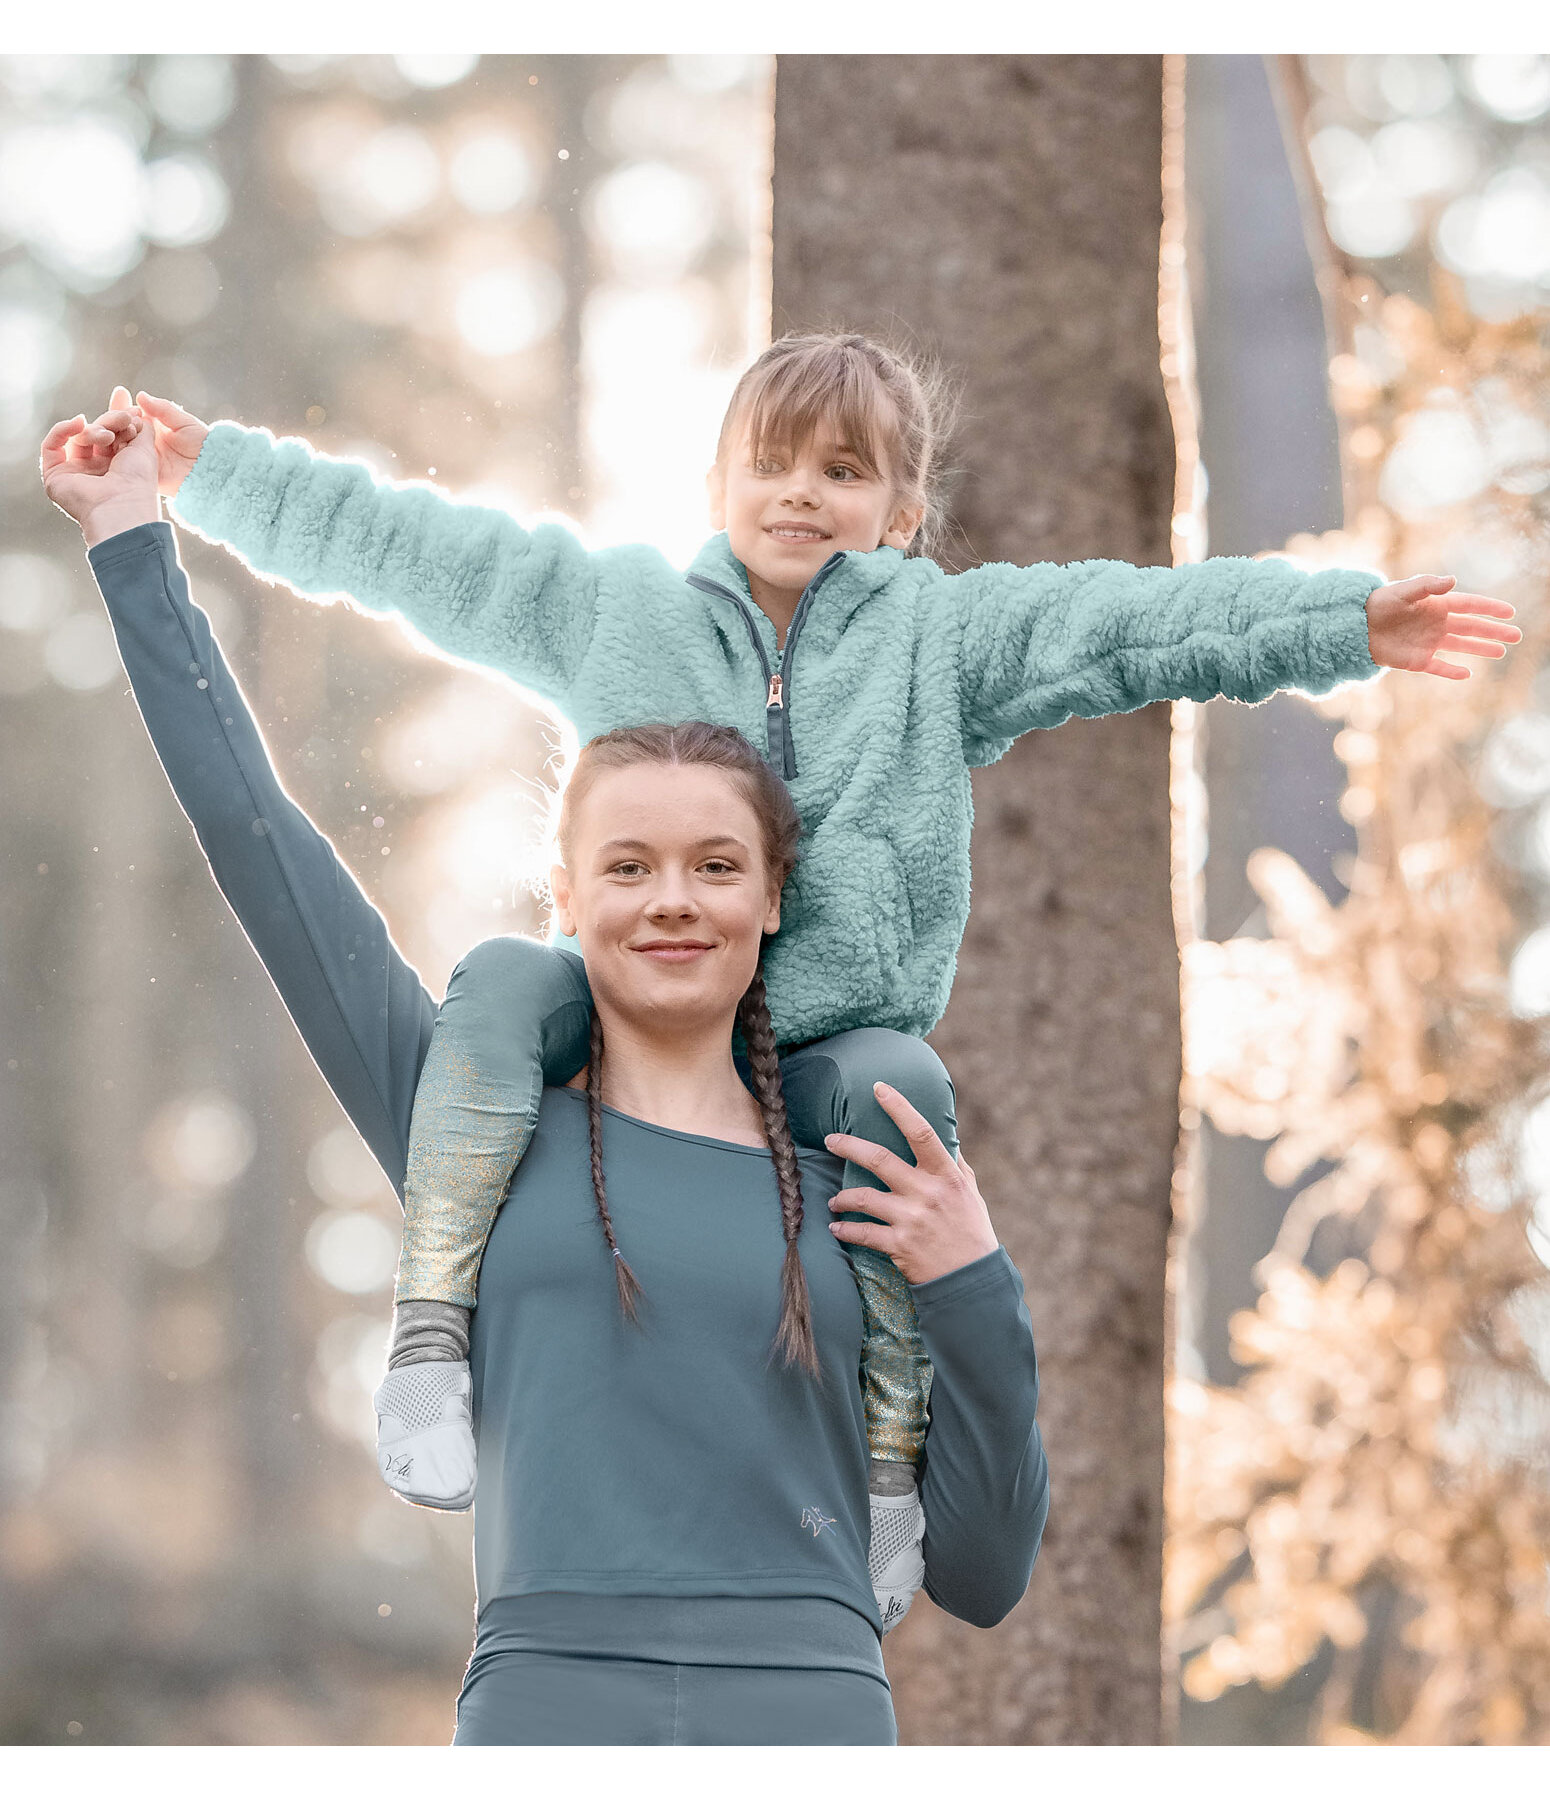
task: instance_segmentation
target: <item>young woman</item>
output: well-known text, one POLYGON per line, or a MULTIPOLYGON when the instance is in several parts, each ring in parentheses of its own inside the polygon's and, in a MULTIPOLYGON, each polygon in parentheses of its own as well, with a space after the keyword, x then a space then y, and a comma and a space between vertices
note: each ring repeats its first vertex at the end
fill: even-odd
MULTIPOLYGON (((466 1387, 441 1375, 423 1390, 421 1427, 475 1426, 483 1474, 474 1526, 479 1632, 459 1703, 458 1743, 893 1743, 895 1732, 868 1572, 867 1439, 860 1386, 861 1302, 838 1236, 813 1229, 815 1210, 844 1207, 840 1157, 794 1150, 787 1130, 761 968, 800 828, 785 786, 735 729, 694 724, 606 733, 583 752, 567 794, 554 892, 562 924, 581 944, 593 1017, 588 1068, 570 1087, 545 1089, 522 1168, 488 1238, 466 1387), (734 1020, 747 1043, 754 1093, 741 1082, 731 1055, 734 1020)), ((402 1194, 412 1099, 435 1013, 430 998, 328 843, 280 788, 256 727, 157 518, 151 433, 125 440, 100 475, 68 453, 80 420, 57 425, 43 444, 45 486, 81 525, 144 720, 217 878, 335 1093, 402 1194)), ((896 1096, 886 1097, 917 1164, 847 1139, 835 1146, 892 1185, 869 1201, 878 1245, 912 1271, 919 1331, 937 1368, 924 1474, 926 1592, 960 1618, 993 1625, 1024 1593, 1048 1507, 1031 1330, 1016 1269, 997 1244, 971 1173, 896 1096)))

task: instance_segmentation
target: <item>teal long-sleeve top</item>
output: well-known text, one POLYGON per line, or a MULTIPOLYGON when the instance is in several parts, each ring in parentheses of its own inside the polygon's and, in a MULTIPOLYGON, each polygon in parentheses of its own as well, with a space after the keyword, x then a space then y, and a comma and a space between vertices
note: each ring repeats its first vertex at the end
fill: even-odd
POLYGON ((810 583, 781 646, 723 532, 710 539, 685 572, 642 544, 590 551, 557 522, 526 529, 502 510, 455 503, 432 486, 378 481, 363 463, 318 455, 304 442, 225 422, 214 425, 172 505, 179 520, 305 595, 345 594, 366 611, 398 614, 443 651, 503 673, 568 716, 583 741, 619 725, 706 719, 740 728, 787 780, 804 825, 802 861, 783 892, 783 928, 765 960, 770 1009, 778 1043, 794 1044, 869 1025, 925 1036, 945 1012, 970 903, 971 769, 997 760, 1023 732, 1176 698, 1260 701, 1284 686, 1315 693, 1373 674, 1364 603, 1382 577, 1348 569, 1307 574, 1282 559, 1220 558, 1172 569, 1098 560, 1062 565, 985 564, 956 576, 893 548, 836 553, 810 583))
MULTIPOLYGON (((575 1595, 567 1624, 537 1626, 574 1649, 588 1596, 637 1607, 638 1655, 735 1642, 729 1612, 766 1598, 794 1655, 827 1655, 835 1606, 881 1631, 866 1567, 869 1515, 864 1424, 857 1380, 862 1309, 843 1249, 824 1227, 843 1164, 819 1151, 800 1152, 806 1210, 800 1241, 825 1379, 820 1385, 767 1359, 779 1312, 780 1220, 773 1168, 763 1152, 606 1113, 603 1153, 616 1232, 647 1292, 643 1331, 623 1322, 590 1184, 584 1096, 566 1088, 544 1093, 538 1128, 487 1248, 471 1356, 481 1464, 473 1536, 481 1616, 530 1595, 575 1595)), ((192 603, 168 525, 143 525, 95 546, 90 557, 139 707, 161 763, 224 892, 330 1086, 402 1198, 412 1101, 435 1010, 431 997, 327 839, 286 794, 205 615, 192 603)), ((950 1613, 982 1626, 997 1623, 1025 1592, 1048 1510, 1048 1471, 1036 1419, 1037 1373, 1032 1331, 1016 1267, 1002 1249, 913 1290, 923 1340, 936 1370, 922 1484, 927 1593, 950 1613)))

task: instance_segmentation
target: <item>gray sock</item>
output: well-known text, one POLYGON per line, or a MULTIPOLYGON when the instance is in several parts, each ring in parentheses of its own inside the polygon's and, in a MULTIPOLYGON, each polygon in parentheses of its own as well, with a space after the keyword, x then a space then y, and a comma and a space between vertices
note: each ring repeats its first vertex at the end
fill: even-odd
POLYGON ((388 1369, 419 1362, 467 1362, 469 1355, 469 1333, 470 1309, 432 1300, 411 1300, 398 1303, 394 1309, 394 1323, 388 1358, 388 1369))
POLYGON ((876 1495, 891 1496, 908 1495, 914 1491, 917 1484, 917 1472, 913 1466, 907 1463, 874 1459, 869 1462, 869 1492, 876 1495))

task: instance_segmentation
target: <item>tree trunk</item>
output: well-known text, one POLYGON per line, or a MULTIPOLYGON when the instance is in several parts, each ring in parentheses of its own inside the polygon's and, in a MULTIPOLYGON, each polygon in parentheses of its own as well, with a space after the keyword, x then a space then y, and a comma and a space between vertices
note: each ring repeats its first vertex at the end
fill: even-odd
MULTIPOLYGON (((1025 1275, 1040 1355, 1053 1499, 1046 1541, 1026 1600, 991 1634, 950 1619, 922 1598, 886 1645, 903 1744, 1150 1743, 1163 1734, 1160 1616, 1166 1255, 1179 1074, 1177 954, 1169 898, 1168 711, 1163 707, 1032 735, 976 779, 975 898, 952 1004, 933 1040, 956 1079, 963 1139, 1003 1241, 1025 1275)), ((1167 564, 1175 462, 1157 344, 1163 63, 1153 56, 780 57, 776 93, 773 298, 776 330, 837 324, 879 334, 905 326, 964 378, 964 421, 954 449, 959 560, 1066 561, 1098 556, 1167 564)))

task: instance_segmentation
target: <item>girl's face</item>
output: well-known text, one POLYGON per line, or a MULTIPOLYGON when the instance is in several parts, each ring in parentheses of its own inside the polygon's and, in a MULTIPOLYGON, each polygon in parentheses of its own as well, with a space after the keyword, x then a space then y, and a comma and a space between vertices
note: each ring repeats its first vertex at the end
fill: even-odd
POLYGON ((593 994, 606 1028, 618 1021, 648 1035, 729 1034, 736 1008, 757 967, 763 934, 779 929, 779 895, 767 876, 759 819, 731 776, 715 767, 649 764, 605 771, 590 786, 571 824, 570 862, 550 871, 559 925, 578 937, 593 994))
POLYGON ((771 444, 757 460, 752 455, 745 422, 727 455, 711 470, 708 480, 713 527, 727 530, 731 549, 748 570, 756 589, 760 581, 780 594, 800 594, 823 563, 838 550, 873 550, 885 544, 906 549, 921 521, 922 507, 899 503, 886 469, 872 472, 835 434, 833 426, 825 421, 804 446, 779 450, 771 444))

